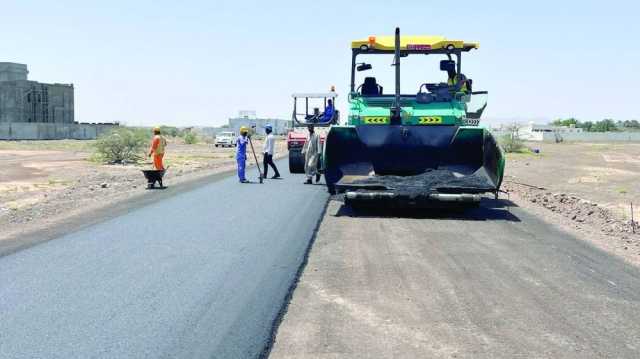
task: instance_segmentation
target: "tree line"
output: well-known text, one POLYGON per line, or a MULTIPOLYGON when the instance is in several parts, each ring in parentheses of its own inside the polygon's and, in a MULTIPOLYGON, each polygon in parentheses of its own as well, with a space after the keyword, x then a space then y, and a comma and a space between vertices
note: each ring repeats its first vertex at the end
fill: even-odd
POLYGON ((558 119, 552 122, 550 125, 571 127, 572 125, 577 128, 581 128, 588 132, 604 132, 627 131, 636 131, 640 130, 640 122, 636 120, 616 121, 612 119, 604 119, 596 122, 590 121, 581 121, 574 118, 570 118, 566 119, 558 119))

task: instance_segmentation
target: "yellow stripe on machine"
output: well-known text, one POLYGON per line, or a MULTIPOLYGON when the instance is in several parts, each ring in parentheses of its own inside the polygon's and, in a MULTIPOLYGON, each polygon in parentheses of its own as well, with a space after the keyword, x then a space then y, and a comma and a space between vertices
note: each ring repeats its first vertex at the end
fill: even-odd
POLYGON ((366 116, 368 117, 363 117, 363 122, 366 124, 385 124, 389 123, 389 117, 379 116, 366 116))
MULTIPOLYGON (((479 48, 479 43, 475 42, 466 42, 462 40, 448 39, 442 36, 421 35, 421 36, 404 35, 400 37, 400 50, 413 51, 438 50, 452 47, 456 49, 463 49, 479 48)), ((361 39, 352 41, 351 48, 356 49, 365 46, 374 49, 391 51, 395 49, 395 36, 371 36, 367 39, 361 39)))
POLYGON ((427 117, 420 117, 419 120, 419 124, 431 125, 432 124, 441 124, 442 122, 442 117, 436 117, 431 116, 427 117))

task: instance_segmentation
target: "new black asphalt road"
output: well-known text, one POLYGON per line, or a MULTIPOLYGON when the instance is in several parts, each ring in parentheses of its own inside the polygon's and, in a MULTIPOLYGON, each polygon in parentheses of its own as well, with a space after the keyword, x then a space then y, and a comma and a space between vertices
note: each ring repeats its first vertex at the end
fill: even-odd
MULTIPOLYGON (((304 186, 302 177, 288 175, 282 180, 267 180, 265 184, 239 184, 234 176, 153 203, 100 223, 0 258, 0 358, 250 358, 258 356, 270 339, 273 327, 326 205, 327 194, 324 186, 304 186)), ((282 172, 286 172, 285 161, 278 163, 282 172)), ((255 181, 255 168, 247 168, 255 181)), ((160 195, 159 191, 149 191, 148 196, 160 195)))

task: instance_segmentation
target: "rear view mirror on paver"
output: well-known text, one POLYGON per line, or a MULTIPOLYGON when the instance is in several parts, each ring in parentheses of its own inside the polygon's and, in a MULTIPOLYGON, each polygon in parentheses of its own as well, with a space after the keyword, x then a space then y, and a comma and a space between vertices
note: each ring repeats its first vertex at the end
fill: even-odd
POLYGON ((373 69, 372 68, 372 66, 373 65, 364 63, 357 66, 357 71, 362 72, 360 71, 365 71, 373 69))

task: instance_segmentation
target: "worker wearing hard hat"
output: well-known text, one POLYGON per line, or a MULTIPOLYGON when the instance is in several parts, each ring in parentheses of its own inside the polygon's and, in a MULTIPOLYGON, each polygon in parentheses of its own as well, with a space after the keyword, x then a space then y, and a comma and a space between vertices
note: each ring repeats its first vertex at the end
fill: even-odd
POLYGON ((312 179, 315 174, 316 180, 316 184, 320 179, 320 174, 318 170, 318 166, 320 155, 321 149, 320 137, 314 130, 314 126, 309 124, 308 128, 309 132, 309 137, 303 146, 302 153, 305 157, 305 173, 307 177, 305 184, 312 184, 312 179))
POLYGON ((159 127, 155 127, 153 130, 153 136, 148 156, 149 157, 153 156, 154 169, 158 170, 164 170, 163 159, 167 142, 165 138, 161 135, 161 131, 159 127))
POLYGON ((457 72, 455 66, 455 62, 451 60, 442 60, 440 66, 441 70, 446 71, 448 75, 447 83, 449 87, 453 93, 462 93, 466 94, 470 92, 470 82, 465 75, 457 72))
POLYGON ((268 170, 269 165, 274 169, 274 175, 270 178, 275 179, 280 178, 280 174, 273 160, 273 156, 275 151, 275 138, 272 132, 272 125, 266 125, 265 128, 266 136, 263 149, 263 161, 264 173, 263 178, 267 178, 268 170))
POLYGON ((246 155, 247 145, 249 141, 248 135, 249 131, 248 127, 242 126, 240 129, 240 137, 239 135, 236 142, 237 150, 236 154, 237 166, 237 170, 240 183, 247 183, 245 175, 246 159, 246 155))

